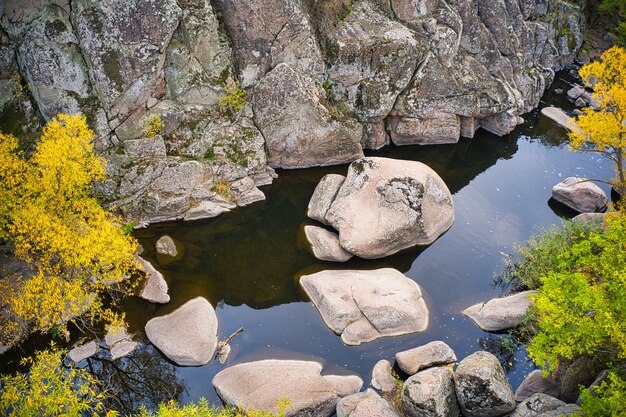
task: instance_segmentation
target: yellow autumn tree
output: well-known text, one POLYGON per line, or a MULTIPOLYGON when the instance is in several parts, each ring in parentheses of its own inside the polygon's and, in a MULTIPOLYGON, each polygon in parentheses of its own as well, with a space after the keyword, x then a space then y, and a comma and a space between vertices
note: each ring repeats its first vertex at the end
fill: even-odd
POLYGON ((585 108, 582 115, 578 116, 575 120, 578 129, 574 129, 569 135, 573 149, 585 151, 598 152, 613 161, 615 165, 616 176, 610 184, 622 195, 626 195, 626 168, 624 160, 626 149, 626 50, 618 46, 614 46, 603 53, 600 60, 584 66, 580 71, 580 75, 587 86, 593 86, 594 92, 593 98, 597 102, 599 109, 585 108))
POLYGON ((26 333, 34 331, 46 332, 55 327, 66 333, 66 323, 79 317, 114 322, 120 318, 104 304, 105 294, 126 294, 130 289, 129 276, 137 266, 135 261, 136 241, 122 231, 121 219, 104 210, 93 195, 93 183, 103 179, 105 174, 105 161, 94 153, 92 143, 95 134, 87 127, 85 116, 60 114, 44 126, 41 138, 32 154, 28 157, 21 151, 16 137, 0 133, 0 238, 12 243, 14 256, 29 266, 23 272, 0 280, 0 305, 3 309, 0 336, 0 343, 13 343, 26 333))

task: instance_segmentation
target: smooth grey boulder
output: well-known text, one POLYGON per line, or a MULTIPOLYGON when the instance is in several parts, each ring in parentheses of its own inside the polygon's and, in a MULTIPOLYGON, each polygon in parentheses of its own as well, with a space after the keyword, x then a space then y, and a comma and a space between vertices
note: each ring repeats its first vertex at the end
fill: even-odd
POLYGON ((365 271, 353 270, 328 270, 302 276, 300 284, 320 313, 324 321, 335 333, 340 334, 343 342, 349 345, 357 345, 386 336, 394 336, 423 331, 428 327, 429 313, 419 285, 395 269, 384 268, 382 269, 365 271))
POLYGON ((504 415, 514 410, 516 405, 513 396, 513 391, 497 358, 491 353, 480 351, 472 354, 461 361, 456 370, 455 383, 457 398, 464 416, 471 417, 492 417, 504 415))
POLYGON ((308 249, 317 259, 325 261, 340 262, 344 262, 352 258, 354 256, 341 247, 338 236, 336 234, 321 227, 316 226, 306 225, 304 228, 304 234, 309 244, 308 249))
POLYGON ((446 185, 436 172, 426 165, 419 162, 372 157, 367 157, 351 163, 345 180, 326 214, 326 220, 338 231, 341 246, 348 251, 362 258, 371 259, 384 257, 417 245, 428 245, 450 228, 454 221, 454 207, 452 197, 446 185))
POLYGON ((515 401, 519 402, 523 401, 537 393, 545 394, 554 397, 558 396, 559 392, 559 388, 554 378, 544 377, 542 371, 537 369, 529 373, 522 382, 515 392, 514 397, 515 401))
POLYGON ((74 363, 78 363, 96 354, 98 349, 98 345, 96 341, 92 340, 92 341, 86 343, 82 345, 76 347, 70 350, 67 355, 74 363))
POLYGON ((462 311, 462 313, 473 320, 482 330, 489 331, 498 331, 508 329, 516 326, 522 323, 527 314, 528 310, 532 304, 532 300, 530 296, 538 292, 530 290, 522 292, 501 298, 496 298, 486 302, 476 304, 462 311))
POLYGON ((575 85, 575 86, 568 90, 567 93, 567 97, 571 100, 573 101, 577 99, 582 96, 585 92, 585 88, 579 85, 575 85))
POLYGON ((320 99, 325 94, 322 88, 312 80, 310 76, 284 63, 280 63, 259 81, 256 87, 253 102, 254 118, 259 129, 265 138, 269 165, 275 168, 299 168, 341 164, 356 160, 364 155, 360 143, 362 132, 362 126, 352 119, 334 117, 320 99))
POLYGON ((578 131, 578 128, 573 118, 569 116, 562 110, 556 107, 550 106, 541 109, 541 114, 551 119, 562 127, 566 128, 567 130, 574 131, 578 131))
POLYGON ((132 335, 128 334, 126 327, 121 327, 119 328, 114 328, 110 329, 105 336, 105 342, 109 350, 113 360, 121 358, 129 354, 138 346, 138 342, 132 340, 132 335))
POLYGON ((506 417, 569 417, 577 413, 579 416, 581 411, 580 407, 575 404, 568 404, 558 399, 542 393, 537 393, 520 403, 513 412, 506 417))
POLYGON ((336 412, 337 417, 400 417, 400 414, 385 400, 372 389, 368 389, 364 392, 361 392, 344 397, 337 403, 336 412))
POLYGON ((402 402, 405 413, 411 417, 458 417, 459 413, 459 408, 455 392, 454 380, 452 371, 447 367, 433 367, 417 373, 406 380, 403 386, 401 394, 402 402))
POLYGON ((580 213, 591 213, 605 210, 609 201, 604 191, 592 182, 585 178, 569 177, 552 187, 552 198, 559 202, 580 213))
POLYGON ((246 177, 234 182, 230 186, 230 191, 233 195, 234 202, 240 207, 248 205, 258 201, 262 201, 265 200, 265 196, 263 192, 257 188, 253 179, 249 177, 246 177))
POLYGON ((584 224, 601 224, 604 222, 607 213, 580 213, 571 220, 584 224))
POLYGON ((395 358, 400 368, 409 375, 412 375, 423 369, 433 366, 453 363, 458 360, 454 352, 445 342, 439 341, 434 341, 427 344, 408 350, 396 353, 395 358))
POLYGON ((552 198, 561 203, 580 213, 597 212, 605 210, 608 203, 608 198, 602 189, 592 182, 584 178, 573 177, 569 177, 557 184, 552 189, 552 198))
POLYGON ((145 327, 145 331, 148 338, 166 357, 181 366, 199 366, 207 364, 214 356, 218 342, 217 337, 218 321, 214 310, 210 303, 203 297, 198 297, 186 302, 172 313, 149 320, 145 327))
POLYGON ((157 241, 155 245, 157 261, 161 266, 166 267, 173 265, 179 262, 183 259, 185 252, 185 248, 183 244, 167 235, 162 235, 157 241))
POLYGON ((333 414, 339 398, 358 392, 364 382, 356 375, 321 375, 322 364, 314 361, 288 360, 262 360, 238 364, 227 368, 221 371, 213 378, 212 383, 221 399, 230 406, 240 406, 245 410, 253 409, 278 413, 277 401, 285 398, 289 400, 291 405, 285 410, 285 416, 329 416, 333 414))
POLYGON ((168 286, 162 274, 154 268, 154 266, 149 262, 138 256, 137 258, 147 276, 145 284, 140 294, 140 297, 148 301, 156 303, 167 303, 170 301, 170 297, 168 293, 168 286))
POLYGON ((387 360, 381 360, 374 365, 372 372, 371 385, 378 390, 382 392, 389 392, 393 391, 396 387, 396 381, 392 373, 392 364, 387 360))
POLYGON ((344 176, 336 174, 327 174, 318 183, 309 202, 307 210, 307 216, 312 219, 328 224, 326 220, 326 214, 345 179, 344 176))

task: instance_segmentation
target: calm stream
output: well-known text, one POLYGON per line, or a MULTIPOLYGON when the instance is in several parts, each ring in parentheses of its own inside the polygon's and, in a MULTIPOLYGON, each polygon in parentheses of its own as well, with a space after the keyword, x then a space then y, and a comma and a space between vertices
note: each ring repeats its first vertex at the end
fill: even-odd
MULTIPOLYGON (((462 139, 457 145, 389 147, 369 155, 420 161, 429 165, 444 179, 454 197, 456 219, 452 228, 431 246, 372 261, 353 259, 343 264, 319 262, 305 251, 298 238, 299 229, 307 222, 306 207, 317 182, 327 173, 346 174, 347 166, 279 172, 274 184, 262 188, 266 200, 207 221, 157 225, 137 232, 136 236, 145 249, 143 256, 157 266, 154 250, 155 241, 165 233, 185 244, 186 254, 182 265, 174 269, 161 269, 169 285, 171 302, 161 306, 134 297, 124 304, 131 331, 143 337, 143 327, 150 318, 168 313, 195 296, 204 296, 215 306, 219 322, 219 339, 223 340, 240 326, 246 330, 231 341, 233 350, 226 366, 245 361, 268 358, 309 358, 323 360, 327 370, 356 372, 369 384, 372 366, 380 359, 394 360, 395 353, 435 340, 443 340, 454 349, 459 360, 503 337, 483 332, 460 313, 466 307, 502 294, 504 290, 494 285, 494 273, 502 268, 503 253, 511 253, 514 242, 523 242, 541 227, 561 223, 561 217, 572 215, 548 203, 552 186, 566 177, 574 175, 607 179, 612 176, 612 165, 596 154, 571 153, 566 149, 566 132, 537 111, 525 115, 526 122, 505 138, 497 137, 480 130, 473 140, 462 139), (371 269, 390 265, 414 280, 422 287, 431 314, 430 327, 423 333, 381 339, 355 347, 347 347, 323 322, 318 312, 299 288, 298 278, 301 274, 328 268, 371 269)), ((203 367, 188 368, 175 366, 147 344, 132 356, 115 365, 101 361, 91 365, 95 373, 126 375, 117 383, 120 390, 119 405, 126 411, 143 403, 149 406, 174 396, 185 402, 203 397, 219 402, 210 380, 225 366, 214 361, 203 367)), ((527 360, 523 348, 506 358, 507 374, 514 390, 532 366, 527 360)), ((539 107, 552 103, 571 110, 571 105, 562 97, 548 92, 539 107)), ((567 80, 557 79, 552 88, 568 88, 567 80)))

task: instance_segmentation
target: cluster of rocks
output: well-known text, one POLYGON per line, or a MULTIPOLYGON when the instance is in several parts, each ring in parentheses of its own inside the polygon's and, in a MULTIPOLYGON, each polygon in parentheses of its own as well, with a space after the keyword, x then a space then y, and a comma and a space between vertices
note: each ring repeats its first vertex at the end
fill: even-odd
MULTIPOLYGON (((594 110, 598 111, 602 108, 600 108, 599 98, 593 96, 593 92, 580 85, 576 85, 568 90, 566 94, 569 100, 573 102, 577 107, 589 107, 594 110)), ((582 111, 576 109, 575 112, 577 114, 582 114, 582 111)))
POLYGON ((222 370, 211 381, 219 396, 228 405, 277 413, 281 408, 281 400, 288 400, 289 405, 283 410, 285 416, 330 416, 336 413, 337 417, 443 417, 456 417, 460 414, 470 417, 541 417, 570 416, 581 410, 579 406, 567 403, 549 395, 551 387, 541 375, 534 372, 527 377, 518 390, 514 393, 497 358, 488 352, 477 352, 465 358, 454 368, 457 358, 453 350, 444 342, 436 341, 396 354, 396 365, 409 376, 404 382, 392 375, 392 364, 384 359, 375 365, 372 374, 372 388, 359 392, 364 382, 356 375, 321 375, 322 364, 314 361, 290 360, 265 360, 238 364, 222 370))
POLYGON ((42 124, 58 113, 85 113, 97 135, 96 148, 107 160, 108 179, 99 191, 127 216, 144 224, 157 221, 208 218, 265 197, 257 187, 272 182, 273 167, 293 168, 344 163, 363 157, 363 148, 377 149, 390 142, 397 144, 456 142, 460 136, 472 137, 479 127, 500 135, 510 132, 521 120, 520 115, 536 107, 546 87, 553 81, 555 71, 572 62, 582 43, 585 21, 581 6, 565 0, 510 2, 491 0, 454 1, 364 0, 332 3, 286 0, 233 1, 131 0, 121 3, 114 0, 5 1, 0 4, 0 130, 31 140, 42 124), (232 93, 241 101, 234 106, 220 99, 232 93), (159 128, 148 134, 147 126, 156 121, 159 128))
POLYGON ((454 222, 454 207, 451 194, 443 180, 428 166, 419 162, 372 157, 366 157, 350 163, 346 177, 330 173, 322 178, 314 192, 308 206, 307 216, 331 227, 338 233, 332 232, 320 226, 305 226, 305 234, 310 245, 312 254, 319 259, 339 262, 348 260, 353 255, 368 259, 384 257, 414 246, 430 244, 448 229, 454 222))

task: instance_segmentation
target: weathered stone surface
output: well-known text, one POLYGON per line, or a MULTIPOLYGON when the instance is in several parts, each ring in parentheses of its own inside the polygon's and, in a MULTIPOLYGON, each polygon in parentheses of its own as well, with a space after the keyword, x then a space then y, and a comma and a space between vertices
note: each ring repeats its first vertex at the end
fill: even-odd
POLYGON ((336 412, 337 417, 400 417, 397 411, 385 400, 372 389, 369 389, 364 392, 357 393, 343 398, 337 403, 336 412))
POLYGON ((320 100, 324 93, 323 89, 314 83, 310 76, 285 64, 279 64, 260 81, 256 88, 253 103, 255 120, 266 141, 269 163, 272 167, 289 168, 302 168, 314 166, 340 164, 352 161, 363 156, 360 143, 362 127, 352 119, 333 116, 320 100))
POLYGON ((545 394, 554 397, 558 396, 559 390, 556 381, 550 377, 544 377, 541 370, 534 370, 527 375, 515 392, 514 397, 515 401, 520 402, 525 400, 537 393, 545 394))
POLYGON ((126 327, 119 328, 110 329, 108 333, 105 336, 105 342, 109 349, 113 360, 121 358, 131 353, 137 346, 138 342, 132 340, 132 335, 128 334, 126 327))
POLYGON ((368 157, 354 162, 349 167, 347 176, 325 217, 328 222, 338 231, 341 246, 348 251, 360 257, 369 259, 387 256, 416 245, 426 245, 431 243, 451 226, 454 220, 454 208, 451 194, 443 181, 431 168, 419 162, 395 160, 383 158, 368 157))
POLYGON ((592 182, 584 178, 573 177, 569 177, 557 184, 552 189, 552 198, 576 211, 583 213, 603 211, 606 207, 608 203, 608 199, 603 190, 592 182))
POLYGON ((422 331, 428 326, 429 314, 418 284, 394 269, 386 268, 370 271, 344 270, 328 270, 304 276, 300 279, 300 283, 319 311, 326 324, 336 333, 341 335, 343 342, 349 345, 356 345, 385 336, 393 336, 422 331))
POLYGON ((567 93, 567 97, 572 101, 577 99, 585 93, 585 88, 579 85, 575 85, 575 86, 568 90, 567 93))
POLYGON ((585 224, 602 224, 606 217, 606 213, 580 213, 571 220, 585 224))
POLYGON ((80 346, 78 346, 70 350, 67 355, 74 363, 78 363, 96 354, 98 349, 98 345, 96 341, 92 340, 92 341, 86 343, 80 346))
POLYGON ((307 225, 304 228, 304 234, 309 244, 308 249, 316 258, 324 261, 341 262, 345 262, 354 256, 341 247, 338 236, 334 233, 327 230, 322 227, 307 225))
POLYGON ((336 174, 327 174, 318 183, 309 202, 307 212, 307 216, 312 219, 328 224, 326 220, 326 214, 345 179, 344 176, 336 174))
POLYGON ((493 299, 485 303, 478 303, 464 310, 462 313, 472 319, 482 330, 489 331, 498 331, 508 329, 519 325, 527 315, 528 310, 532 303, 530 296, 537 293, 536 291, 525 291, 506 297, 493 299))
POLYGON ((140 295, 140 297, 154 303, 167 303, 171 300, 168 294, 168 286, 162 274, 154 268, 154 266, 149 262, 138 256, 137 258, 147 276, 146 281, 140 295))
POLYGON ((218 324, 215 312, 210 303, 202 297, 197 297, 187 302, 172 313, 149 320, 145 328, 148 339, 169 359, 182 366, 198 366, 207 364, 213 357, 217 346, 217 334, 218 324))
POLYGON ((459 414, 459 407, 457 401, 452 370, 446 367, 435 367, 421 371, 407 379, 403 386, 401 396, 404 410, 409 417, 457 417, 459 414))
POLYGON ((397 353, 395 357, 397 362, 401 369, 409 375, 412 375, 423 369, 433 366, 453 363, 458 360, 453 350, 445 343, 441 341, 434 341, 427 344, 405 351, 397 353))
POLYGON ((285 416, 329 416, 334 413, 337 402, 340 398, 357 392, 362 386, 362 380, 355 375, 342 376, 334 375, 321 375, 322 364, 312 361, 284 360, 264 360, 234 365, 219 372, 213 379, 212 383, 221 399, 228 405, 277 413, 277 400, 287 397, 292 405, 285 411, 285 416))
POLYGON ((509 414, 508 417, 569 417, 576 413, 580 414, 581 408, 574 404, 567 404, 564 402, 548 395, 540 393, 537 393, 519 404, 513 413, 509 414))
POLYGON ((381 360, 374 365, 372 372, 371 385, 378 390, 382 392, 391 392, 396 388, 395 379, 392 373, 392 365, 389 361, 385 360, 381 360))
POLYGON ((456 370, 455 386, 457 396, 463 415, 470 417, 484 417, 501 416, 514 410, 516 404, 513 398, 513 392, 501 365, 495 356, 487 352, 480 351, 468 356, 460 362, 456 370))

